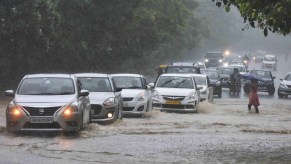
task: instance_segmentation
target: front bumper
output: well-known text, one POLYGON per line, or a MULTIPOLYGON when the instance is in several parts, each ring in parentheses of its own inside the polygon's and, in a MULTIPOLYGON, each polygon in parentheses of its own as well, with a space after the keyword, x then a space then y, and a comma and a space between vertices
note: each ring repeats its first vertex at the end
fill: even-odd
POLYGON ((184 100, 179 103, 175 104, 169 103, 165 100, 154 100, 153 103, 153 109, 156 110, 166 111, 181 112, 197 112, 197 106, 199 102, 196 98, 195 100, 187 101, 184 100))
POLYGON ((291 88, 287 88, 279 87, 278 89, 278 93, 284 95, 291 95, 291 88))
POLYGON ((148 107, 147 100, 143 101, 136 101, 132 100, 134 101, 123 101, 123 114, 142 114, 146 113, 146 111, 148 107))
POLYGON ((12 132, 23 131, 65 131, 70 132, 79 131, 82 123, 82 118, 81 120, 82 115, 79 113, 73 113, 69 116, 66 116, 60 113, 56 115, 52 116, 31 116, 22 110, 20 116, 15 116, 11 114, 6 112, 6 122, 7 130, 12 132), (39 122, 33 122, 33 120, 39 120, 39 122))
POLYGON ((90 118, 90 122, 109 122, 113 120, 115 120, 114 119, 118 113, 118 110, 117 105, 115 105, 111 107, 107 107, 102 104, 91 104, 90 118), (108 117, 109 112, 110 113, 112 114, 112 117, 108 117))

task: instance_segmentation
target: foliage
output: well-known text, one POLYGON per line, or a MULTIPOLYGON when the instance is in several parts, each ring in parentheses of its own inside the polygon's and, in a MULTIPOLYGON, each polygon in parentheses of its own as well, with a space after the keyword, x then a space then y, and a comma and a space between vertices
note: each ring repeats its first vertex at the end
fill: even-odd
POLYGON ((263 29, 264 35, 267 36, 269 31, 275 33, 279 33, 285 35, 289 34, 291 29, 291 1, 289 0, 211 0, 219 7, 223 5, 226 11, 229 11, 231 6, 237 7, 240 12, 242 17, 244 18, 244 22, 248 22, 248 26, 255 28, 256 27, 263 29))

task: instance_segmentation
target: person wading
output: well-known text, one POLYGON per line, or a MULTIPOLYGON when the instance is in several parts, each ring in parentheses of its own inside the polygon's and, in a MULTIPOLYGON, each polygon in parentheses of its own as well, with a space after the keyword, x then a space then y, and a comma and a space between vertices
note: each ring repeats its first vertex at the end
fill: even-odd
POLYGON ((249 101, 248 108, 249 112, 251 110, 251 106, 254 106, 256 111, 256 113, 260 113, 259 112, 258 106, 260 105, 259 98, 257 93, 258 89, 258 80, 254 79, 252 79, 251 82, 252 82, 251 87, 251 92, 249 94, 249 101))

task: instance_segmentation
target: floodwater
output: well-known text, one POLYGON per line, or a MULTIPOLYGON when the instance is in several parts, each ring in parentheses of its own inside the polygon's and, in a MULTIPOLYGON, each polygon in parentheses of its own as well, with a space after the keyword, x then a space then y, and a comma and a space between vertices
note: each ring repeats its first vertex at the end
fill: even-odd
MULTIPOLYGON (((91 124, 86 127, 85 130, 75 135, 65 135, 62 133, 47 133, 43 132, 23 133, 18 134, 8 133, 5 128, 5 109, 8 101, 0 102, 0 163, 103 163, 291 163, 291 108, 290 97, 287 99, 279 99, 276 95, 270 96, 263 94, 259 94, 261 103, 259 115, 253 109, 249 112, 247 109, 248 97, 242 93, 239 97, 233 97, 228 95, 228 91, 224 89, 223 98, 215 98, 213 104, 205 101, 200 104, 198 113, 189 114, 167 113, 156 111, 151 111, 142 118, 125 118, 112 124, 107 125, 91 124)), ((277 73, 276 89, 278 86, 278 79, 285 74, 278 75, 279 71, 277 73)), ((286 68, 280 68, 286 72, 286 68)))

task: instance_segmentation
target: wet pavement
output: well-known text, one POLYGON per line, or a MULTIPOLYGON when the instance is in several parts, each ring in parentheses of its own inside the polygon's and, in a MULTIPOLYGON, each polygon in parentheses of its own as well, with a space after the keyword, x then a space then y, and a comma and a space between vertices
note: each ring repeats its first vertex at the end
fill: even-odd
MULTIPOLYGON (((254 108, 249 112, 247 108, 248 99, 246 94, 242 93, 238 96, 232 96, 228 94, 228 90, 224 88, 222 98, 215 98, 213 104, 205 101, 200 104, 198 113, 188 114, 166 113, 155 111, 151 111, 143 118, 125 118, 112 124, 107 125, 91 124, 86 127, 85 130, 75 135, 65 135, 62 133, 22 133, 18 134, 8 133, 5 129, 5 109, 8 101, 0 102, 0 163, 98 163, 291 163, 291 96, 287 99, 279 99, 276 92, 274 96, 270 96, 264 93, 259 94, 261 103, 259 115, 255 113, 254 108)), ((280 65, 282 71, 276 72, 276 88, 278 87, 280 78, 287 72, 285 66, 287 65, 280 65)))

